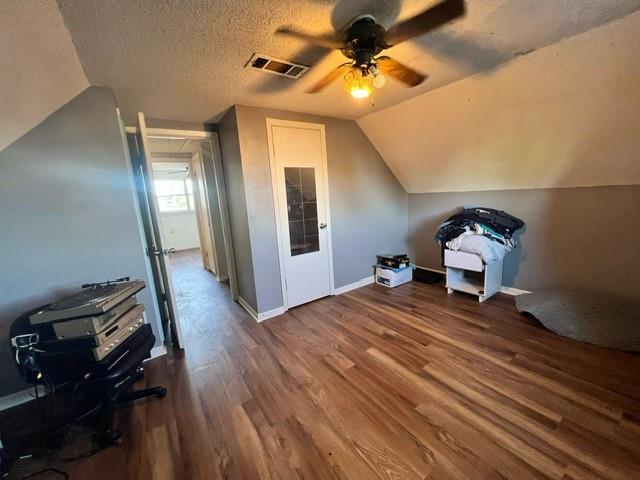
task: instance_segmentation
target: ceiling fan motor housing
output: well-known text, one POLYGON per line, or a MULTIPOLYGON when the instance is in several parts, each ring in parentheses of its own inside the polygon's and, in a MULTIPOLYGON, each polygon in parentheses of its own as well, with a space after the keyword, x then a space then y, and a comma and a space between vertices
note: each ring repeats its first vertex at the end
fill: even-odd
POLYGON ((354 98, 364 98, 370 95, 372 90, 371 85, 379 88, 384 84, 386 74, 409 87, 415 87, 421 84, 427 76, 387 56, 378 56, 382 51, 406 41, 434 30, 465 15, 465 0, 440 0, 439 2, 423 11, 386 29, 377 22, 374 16, 368 14, 355 17, 343 33, 315 36, 287 28, 278 29, 279 33, 302 39, 326 49, 339 49, 349 61, 340 65, 307 90, 307 93, 318 93, 343 75, 345 87, 354 98))
POLYGON ((365 67, 372 63, 374 57, 386 48, 388 48, 384 40, 385 29, 381 25, 377 24, 374 17, 370 15, 363 15, 355 19, 347 30, 345 36, 345 44, 341 51, 348 58, 354 61, 357 66, 365 67))

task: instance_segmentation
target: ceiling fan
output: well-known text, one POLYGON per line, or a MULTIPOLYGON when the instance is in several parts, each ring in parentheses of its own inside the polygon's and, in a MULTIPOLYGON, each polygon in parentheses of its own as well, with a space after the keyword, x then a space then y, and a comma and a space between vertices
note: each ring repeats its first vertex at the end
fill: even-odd
POLYGON ((374 87, 379 88, 385 84, 385 74, 410 87, 414 87, 422 83, 427 76, 387 56, 378 55, 384 50, 415 37, 422 35, 465 15, 465 0, 444 0, 434 6, 411 18, 401 22, 387 29, 377 23, 374 16, 366 14, 354 18, 344 32, 315 36, 287 27, 280 27, 276 33, 305 40, 314 45, 330 49, 340 50, 350 61, 340 65, 305 92, 312 94, 321 91, 344 74, 343 79, 345 90, 355 98, 365 98, 371 95, 374 87))

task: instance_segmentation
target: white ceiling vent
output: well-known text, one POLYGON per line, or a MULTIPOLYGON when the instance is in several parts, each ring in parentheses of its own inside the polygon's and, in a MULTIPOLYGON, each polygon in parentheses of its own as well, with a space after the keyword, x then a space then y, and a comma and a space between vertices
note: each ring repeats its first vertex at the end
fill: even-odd
POLYGON ((285 60, 266 55, 256 53, 247 64, 246 67, 262 70, 266 72, 295 79, 300 78, 310 67, 293 63, 285 60))

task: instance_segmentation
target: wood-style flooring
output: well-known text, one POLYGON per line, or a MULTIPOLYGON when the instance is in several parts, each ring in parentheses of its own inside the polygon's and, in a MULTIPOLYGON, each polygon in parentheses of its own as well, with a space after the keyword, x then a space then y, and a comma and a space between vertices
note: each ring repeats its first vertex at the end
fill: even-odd
POLYGON ((124 438, 123 444, 66 467, 73 479, 432 479, 640 479, 640 355, 617 352, 561 338, 516 312, 512 297, 496 296, 483 305, 463 294, 447 295, 442 285, 408 284, 391 290, 373 285, 295 308, 259 325, 229 298, 228 289, 200 267, 197 254, 175 257, 176 286, 187 339, 186 352, 154 359, 146 364, 146 378, 139 386, 163 384, 170 390, 166 398, 122 408, 117 419, 124 438))

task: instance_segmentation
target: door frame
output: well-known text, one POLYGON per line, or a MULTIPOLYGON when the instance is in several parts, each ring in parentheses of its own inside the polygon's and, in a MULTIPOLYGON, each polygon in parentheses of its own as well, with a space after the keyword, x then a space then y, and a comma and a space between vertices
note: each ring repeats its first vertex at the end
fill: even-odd
POLYGON ((272 127, 276 126, 316 130, 320 132, 323 181, 322 187, 325 201, 325 206, 327 245, 327 252, 329 264, 329 280, 330 294, 335 295, 333 260, 332 239, 332 227, 329 191, 325 128, 325 124, 286 120, 267 117, 266 121, 272 190, 276 228, 280 276, 284 309, 289 309, 286 284, 285 259, 283 226, 281 221, 280 202, 278 196, 277 169, 272 132, 272 127))
POLYGON ((194 199, 194 207, 203 263, 204 268, 213 273, 219 281, 221 281, 219 264, 216 249, 216 240, 213 235, 213 226, 211 210, 209 202, 209 189, 206 182, 206 177, 204 171, 204 161, 200 152, 195 152, 189 162, 190 174, 192 184, 194 199), (206 245, 211 251, 209 252, 202 246, 206 245))
MULTIPOLYGON (((197 139, 208 139, 212 148, 212 158, 216 187, 222 222, 223 238, 225 249, 231 296, 234 301, 238 301, 238 289, 234 250, 229 217, 229 213, 220 146, 218 133, 214 132, 198 130, 190 130, 155 128, 146 128, 147 132, 149 136, 188 138, 197 139)), ((137 134, 137 127, 133 126, 125 126, 125 132, 137 134)), ((209 214, 210 224, 212 230, 213 220, 209 214)), ((215 243, 215 238, 211 230, 211 238, 215 243)), ((214 243, 214 255, 217 255, 214 243)), ((201 159, 203 163, 205 159, 201 159)), ((207 188, 205 180, 205 188, 207 188)), ((217 258, 215 261, 217 266, 217 258)))
MULTIPOLYGON (((166 306, 169 321, 167 326, 170 333, 172 345, 180 349, 184 349, 183 335, 174 292, 170 265, 165 256, 161 235, 161 221, 159 217, 159 207, 154 184, 151 149, 148 142, 148 135, 145 118, 143 112, 138 112, 138 127, 135 136, 138 143, 139 163, 139 172, 143 196, 146 203, 146 211, 148 215, 150 236, 146 238, 148 245, 147 254, 152 262, 158 269, 161 282, 161 305, 166 306)), ((165 342, 167 340, 165 331, 165 342)))
MULTIPOLYGON (((198 173, 193 165, 198 165, 199 168, 203 168, 203 161, 198 154, 190 154, 190 158, 174 157, 152 156, 152 164, 171 163, 184 163, 188 165, 190 179, 192 180, 193 185, 194 207, 193 211, 187 211, 194 213, 197 227, 199 244, 202 251, 203 267, 213 273, 217 278, 219 269, 217 256, 215 250, 215 240, 211 235, 212 228, 210 219, 204 226, 202 216, 211 219, 211 215, 208 201, 203 205, 199 198, 200 190, 208 198, 208 190, 206 184, 206 179, 198 173), (207 247, 207 243, 212 250, 211 254, 213 266, 209 265, 205 258, 207 247), (211 239, 205 238, 208 231, 211 239), (203 182, 202 189, 199 183, 200 179, 203 182)), ((186 212, 175 212, 168 215, 181 215, 186 212)), ((159 217, 164 218, 161 212, 159 217)))

